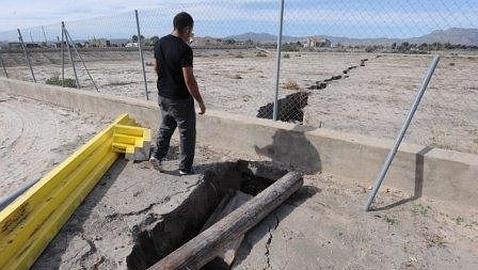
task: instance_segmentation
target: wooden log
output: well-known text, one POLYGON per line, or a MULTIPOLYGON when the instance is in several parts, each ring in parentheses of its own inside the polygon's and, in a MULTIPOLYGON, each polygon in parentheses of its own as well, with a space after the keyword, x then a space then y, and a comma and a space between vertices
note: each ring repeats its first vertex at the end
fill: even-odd
MULTIPOLYGON (((206 223, 202 229, 201 232, 207 229, 226 216, 253 198, 253 196, 249 194, 244 193, 240 191, 237 191, 232 194, 234 196, 224 196, 228 198, 222 201, 216 210, 211 216, 206 223)), ((212 261, 205 266, 211 269, 218 269, 217 265, 226 266, 230 267, 233 262, 237 252, 244 238, 244 233, 235 239, 230 242, 226 244, 225 248, 221 250, 216 259, 212 261)))
POLYGON ((218 255, 231 241, 244 234, 250 229, 258 223, 300 188, 303 184, 303 179, 301 174, 297 172, 290 172, 263 191, 255 197, 197 236, 149 268, 151 270, 187 270, 199 269, 218 255))

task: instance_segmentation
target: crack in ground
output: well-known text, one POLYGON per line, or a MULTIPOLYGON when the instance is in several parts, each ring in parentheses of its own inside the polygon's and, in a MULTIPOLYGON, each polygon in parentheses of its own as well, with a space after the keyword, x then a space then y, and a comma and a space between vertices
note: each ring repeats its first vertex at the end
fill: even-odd
POLYGON ((272 240, 273 236, 272 232, 274 232, 277 228, 279 224, 279 219, 277 215, 274 212, 275 222, 276 220, 275 225, 273 229, 269 229, 269 236, 268 240, 266 244, 266 251, 265 253, 267 266, 262 270, 272 269, 270 261, 270 247, 272 240))
MULTIPOLYGON (((80 234, 80 237, 85 241, 86 241, 89 247, 89 250, 85 253, 80 256, 79 261, 82 269, 87 269, 89 268, 85 266, 85 261, 86 261, 88 257, 92 256, 97 253, 97 248, 93 240, 92 240, 88 238, 83 234, 80 234)), ((104 256, 101 256, 100 260, 99 261, 95 263, 95 268, 96 268, 101 264, 104 262, 104 256)))
POLYGON ((361 61, 360 65, 356 65, 350 66, 343 70, 342 74, 334 75, 329 78, 322 81, 317 81, 315 85, 308 87, 309 90, 318 90, 325 89, 328 85, 330 82, 345 79, 349 77, 349 72, 354 69, 361 67, 364 67, 366 62, 370 60, 367 58, 365 58, 360 60, 361 61))
MULTIPOLYGON (((300 91, 296 93, 290 94, 278 100, 278 118, 280 121, 297 123, 303 123, 304 119, 304 109, 308 104, 309 95, 313 92, 309 90, 319 90, 327 88, 330 82, 344 79, 349 77, 349 72, 354 69, 365 66, 365 62, 369 61, 368 57, 361 60, 360 65, 356 65, 350 66, 343 70, 341 74, 331 76, 331 77, 322 81, 317 81, 314 85, 310 86, 304 91, 300 91)), ((273 111, 274 103, 269 103, 259 108, 256 117, 260 118, 269 119, 273 119, 273 111)))

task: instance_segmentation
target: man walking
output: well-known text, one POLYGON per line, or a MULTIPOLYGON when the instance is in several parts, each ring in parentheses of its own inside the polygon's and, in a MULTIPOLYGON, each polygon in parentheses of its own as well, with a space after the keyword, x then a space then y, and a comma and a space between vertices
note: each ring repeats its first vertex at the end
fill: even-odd
POLYGON ((193 53, 189 44, 192 37, 194 22, 192 16, 185 12, 181 12, 175 16, 173 21, 174 29, 173 33, 161 38, 154 48, 155 64, 155 71, 159 77, 157 82, 159 105, 161 109, 161 123, 158 136, 157 145, 157 149, 150 158, 150 162, 156 170, 163 171, 161 162, 166 156, 168 152, 171 138, 177 126, 180 133, 180 155, 179 174, 184 175, 193 174, 193 163, 195 151, 196 133, 196 115, 194 105, 194 99, 198 103, 200 110, 199 114, 204 114, 206 109, 197 85, 193 72, 193 53))

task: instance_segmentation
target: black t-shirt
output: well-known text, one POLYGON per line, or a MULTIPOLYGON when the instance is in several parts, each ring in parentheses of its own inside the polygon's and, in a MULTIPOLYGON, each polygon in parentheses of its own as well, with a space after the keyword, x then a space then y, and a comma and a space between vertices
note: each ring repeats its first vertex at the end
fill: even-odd
POLYGON ((159 77, 157 83, 159 96, 171 99, 186 99, 191 97, 184 80, 182 69, 184 67, 193 66, 193 53, 191 47, 180 38, 170 34, 161 38, 155 46, 154 51, 155 58, 159 60, 160 68, 159 77))

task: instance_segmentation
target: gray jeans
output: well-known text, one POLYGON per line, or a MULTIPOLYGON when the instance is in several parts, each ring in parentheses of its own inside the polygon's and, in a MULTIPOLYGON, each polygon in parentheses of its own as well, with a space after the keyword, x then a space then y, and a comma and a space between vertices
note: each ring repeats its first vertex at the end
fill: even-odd
POLYGON ((192 98, 183 100, 175 100, 159 97, 159 105, 161 109, 161 124, 159 130, 157 142, 157 149, 154 155, 157 159, 161 160, 165 158, 169 150, 171 138, 177 126, 180 134, 180 160, 179 169, 191 172, 195 153, 196 133, 196 115, 194 107, 194 101, 192 98))

